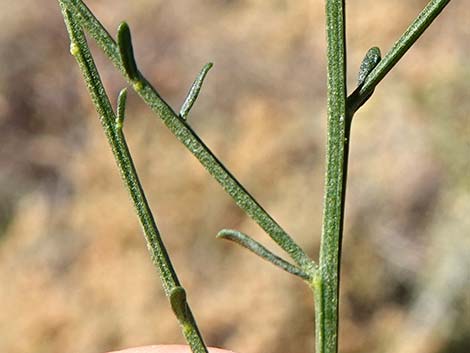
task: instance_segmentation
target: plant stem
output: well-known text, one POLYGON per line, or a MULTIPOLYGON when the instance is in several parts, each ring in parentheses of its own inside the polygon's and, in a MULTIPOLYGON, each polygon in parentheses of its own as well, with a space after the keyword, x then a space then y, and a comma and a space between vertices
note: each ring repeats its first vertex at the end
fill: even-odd
POLYGON ((358 88, 347 98, 346 81, 345 0, 326 0, 328 81, 328 124, 324 206, 319 263, 318 268, 301 248, 259 204, 215 156, 187 123, 187 116, 198 95, 205 76, 211 64, 205 66, 193 85, 178 116, 139 71, 133 53, 130 30, 126 23, 120 25, 117 44, 81 0, 59 0, 71 41, 71 52, 75 57, 85 78, 86 83, 125 183, 132 198, 143 229, 153 261, 159 269, 165 292, 182 327, 184 335, 194 353, 208 353, 186 300, 186 292, 179 282, 161 238, 134 167, 122 129, 124 118, 126 91, 122 91, 119 97, 117 117, 112 108, 97 71, 82 29, 86 29, 135 90, 171 131, 200 162, 234 200, 299 266, 294 265, 282 259, 243 233, 227 230, 222 231, 219 236, 236 242, 279 267, 304 279, 314 291, 315 305, 316 353, 338 353, 338 332, 340 265, 351 123, 353 115, 372 94, 376 86, 394 66, 451 0, 431 0, 382 60, 378 48, 372 48, 361 65, 358 88))
POLYGON ((280 247, 289 254, 294 261, 305 271, 311 274, 314 270, 315 264, 292 238, 261 206, 248 192, 241 184, 225 167, 192 129, 185 120, 179 117, 167 103, 163 100, 155 89, 143 76, 137 80, 133 80, 127 74, 122 64, 117 44, 81 0, 61 0, 76 16, 81 24, 96 41, 113 63, 122 73, 140 96, 158 116, 162 119, 164 123, 177 138, 199 161, 233 199, 239 207, 243 209, 280 247))
POLYGON ((320 249, 319 269, 313 281, 312 286, 315 292, 316 332, 316 353, 336 353, 338 348, 338 309, 340 260, 344 210, 345 180, 347 160, 347 148, 348 134, 346 110, 346 57, 345 34, 345 5, 344 0, 326 0, 326 7, 328 79, 328 121, 325 190, 321 244, 320 249))
MULTIPOLYGON (((158 268, 165 292, 169 298, 176 288, 182 288, 173 267, 155 222, 137 174, 122 131, 122 127, 125 102, 125 90, 120 93, 118 112, 118 120, 113 110, 88 47, 85 36, 80 26, 63 3, 59 1, 71 42, 71 53, 75 57, 86 82, 88 89, 111 147, 123 180, 133 201, 135 209, 141 223, 153 263, 158 268)), ((177 316, 180 322, 184 336, 194 353, 208 353, 194 318, 184 297, 184 301, 179 301, 178 305, 183 308, 174 313, 183 312, 184 316, 177 316)))
POLYGON ((327 0, 326 4, 327 20, 327 48, 328 70, 328 133, 324 207, 319 266, 311 285, 315 292, 316 332, 316 353, 338 353, 338 326, 340 264, 347 174, 349 151, 350 130, 353 115, 357 110, 372 94, 376 86, 396 64, 451 0, 431 0, 391 49, 350 96, 346 100, 346 58, 345 35, 345 0, 327 0))
POLYGON ((353 114, 367 100, 374 89, 387 74, 397 63, 443 10, 452 0, 431 0, 406 30, 402 36, 398 39, 390 50, 383 58, 371 73, 367 77, 363 84, 358 87, 348 98, 348 109, 353 114))

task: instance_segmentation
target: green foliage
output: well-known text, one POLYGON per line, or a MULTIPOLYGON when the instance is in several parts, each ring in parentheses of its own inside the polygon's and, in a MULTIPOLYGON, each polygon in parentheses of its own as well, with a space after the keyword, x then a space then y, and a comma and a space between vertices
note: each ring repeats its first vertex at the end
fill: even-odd
POLYGON ((71 42, 70 51, 77 61, 96 109, 120 171, 142 226, 152 260, 159 271, 163 287, 188 343, 195 353, 208 352, 187 301, 186 292, 178 279, 160 235, 135 169, 123 132, 127 88, 123 89, 119 95, 117 108, 115 113, 104 88, 87 44, 83 30, 87 31, 146 104, 158 115, 173 134, 200 162, 234 200, 293 260, 293 264, 278 256, 247 235, 233 230, 222 230, 217 236, 235 242, 282 269, 301 278, 314 291, 316 324, 316 353, 337 353, 338 347, 339 278, 350 131, 353 115, 371 96, 376 86, 406 52, 451 0, 432 0, 381 61, 380 49, 374 47, 368 51, 360 68, 358 86, 351 95, 347 97, 346 76, 345 0, 326 0, 328 79, 328 130, 323 223, 318 266, 293 239, 261 206, 215 156, 188 124, 187 117, 198 96, 205 78, 212 64, 205 65, 195 80, 178 114, 166 103, 139 70, 134 55, 130 28, 124 21, 118 28, 116 43, 81 0, 59 0, 71 42))

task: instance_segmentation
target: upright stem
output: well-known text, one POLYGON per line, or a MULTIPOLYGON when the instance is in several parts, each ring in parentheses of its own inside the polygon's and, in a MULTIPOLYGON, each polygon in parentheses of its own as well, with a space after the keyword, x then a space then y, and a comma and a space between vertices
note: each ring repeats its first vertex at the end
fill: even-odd
POLYGON ((163 99, 151 84, 140 73, 137 80, 133 80, 127 73, 122 64, 118 46, 106 30, 81 0, 59 0, 63 5, 72 10, 77 19, 81 24, 95 40, 112 62, 122 73, 135 90, 147 104, 163 121, 170 130, 187 148, 219 183, 228 194, 233 198, 237 205, 245 211, 303 270, 309 272, 316 266, 304 251, 292 238, 262 207, 255 199, 218 159, 189 125, 187 121, 174 112, 167 102, 163 99))
POLYGON ((327 35, 328 85, 328 126, 325 189, 322 232, 319 264, 319 268, 313 281, 312 286, 315 292, 316 330, 316 353, 338 353, 338 316, 339 280, 341 245, 343 226, 345 181, 349 132, 349 124, 346 109, 346 58, 345 35, 345 0, 326 0, 327 35))

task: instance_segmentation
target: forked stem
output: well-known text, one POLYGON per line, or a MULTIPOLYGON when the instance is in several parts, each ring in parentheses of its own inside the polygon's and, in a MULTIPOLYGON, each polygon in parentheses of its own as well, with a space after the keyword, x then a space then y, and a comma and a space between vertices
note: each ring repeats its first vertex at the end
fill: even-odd
POLYGON ((348 109, 354 114, 364 103, 370 96, 375 88, 381 81, 398 62, 438 16, 451 0, 431 0, 410 25, 389 51, 371 73, 367 77, 365 81, 348 97, 348 109))
POLYGON ((316 353, 338 353, 339 287, 340 281, 340 265, 348 162, 351 124, 354 113, 372 94, 375 87, 394 66, 451 0, 431 0, 389 52, 380 61, 380 52, 375 47, 369 51, 361 67, 358 88, 346 100, 346 56, 345 33, 345 0, 326 0, 326 11, 328 78, 328 127, 324 207, 319 266, 311 285, 315 293, 316 333, 316 353))
POLYGON ((241 208, 256 221, 277 244, 290 255, 297 265, 289 263, 243 233, 229 230, 222 231, 218 236, 234 241, 286 271, 304 279, 314 291, 315 303, 316 353, 338 353, 338 327, 340 266, 351 121, 355 112, 372 94, 375 87, 394 66, 451 0, 431 0, 425 8, 381 61, 379 48, 371 48, 361 66, 358 88, 347 98, 346 91, 345 0, 326 0, 328 80, 328 127, 324 206, 319 265, 317 266, 295 242, 243 187, 213 154, 187 123, 187 116, 198 95, 205 76, 212 64, 205 66, 191 88, 179 114, 175 113, 139 71, 134 57, 130 30, 126 23, 120 25, 117 44, 81 0, 59 0, 71 41, 71 52, 77 60, 111 146, 123 178, 134 202, 154 263, 159 267, 165 291, 183 330, 184 334, 194 353, 208 353, 186 300, 186 292, 179 282, 163 243, 136 173, 123 133, 125 112, 126 90, 121 91, 118 101, 117 117, 111 106, 88 48, 82 27, 86 29, 151 109, 158 114, 166 125, 222 186, 241 208))
POLYGON ((163 100, 155 88, 145 79, 141 73, 136 77, 131 70, 130 74, 122 63, 119 47, 109 34, 81 0, 61 0, 61 2, 74 13, 81 24, 94 39, 113 63, 123 74, 139 95, 154 112, 161 118, 164 123, 175 136, 199 161, 233 199, 237 205, 245 211, 304 271, 309 272, 316 266, 304 251, 293 239, 254 198, 218 159, 186 122, 163 100))
POLYGON ((158 269, 166 295, 169 297, 172 307, 181 325, 183 334, 194 353, 208 353, 208 352, 194 318, 186 301, 186 296, 179 296, 179 300, 173 300, 175 291, 183 291, 161 237, 140 182, 123 133, 123 125, 125 112, 126 90, 121 91, 118 100, 117 117, 114 112, 101 80, 88 46, 84 33, 68 8, 61 3, 62 12, 71 42, 71 53, 76 59, 85 80, 89 92, 111 147, 124 182, 134 204, 135 209, 141 223, 153 263, 158 269))

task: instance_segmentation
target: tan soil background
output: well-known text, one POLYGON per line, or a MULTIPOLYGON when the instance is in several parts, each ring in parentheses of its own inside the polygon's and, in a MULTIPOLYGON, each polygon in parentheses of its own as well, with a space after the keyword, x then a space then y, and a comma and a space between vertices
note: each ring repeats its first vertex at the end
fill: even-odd
MULTIPOLYGON (((68 40, 56 1, 5 1, 1 10, 0 62, 0 353, 100 352, 137 345, 183 342, 180 333, 152 266, 139 227, 77 67, 68 50, 68 40)), ((470 7, 466 1, 453 1, 420 41, 377 89, 371 101, 357 114, 353 126, 342 273, 340 342, 342 353, 465 353, 470 351, 470 181, 470 7)), ((315 259, 318 253, 323 188, 325 129, 325 58, 324 1, 251 0, 89 1, 89 6, 113 34, 120 21, 126 18, 133 32, 136 55, 142 71, 174 108, 178 109, 197 72, 208 60, 216 63, 190 116, 191 125, 251 192, 315 259)), ((159 226, 207 342, 242 353, 293 353, 314 352, 312 295, 302 282, 263 262, 237 246, 214 239, 220 228, 238 228, 277 250, 266 235, 243 213, 133 93, 130 93, 125 131, 159 226)), ((385 53, 427 1, 348 0, 348 73, 350 92, 354 87, 360 61, 369 47, 377 44, 385 53)), ((113 100, 124 83, 113 67, 95 50, 105 84, 113 100)))

